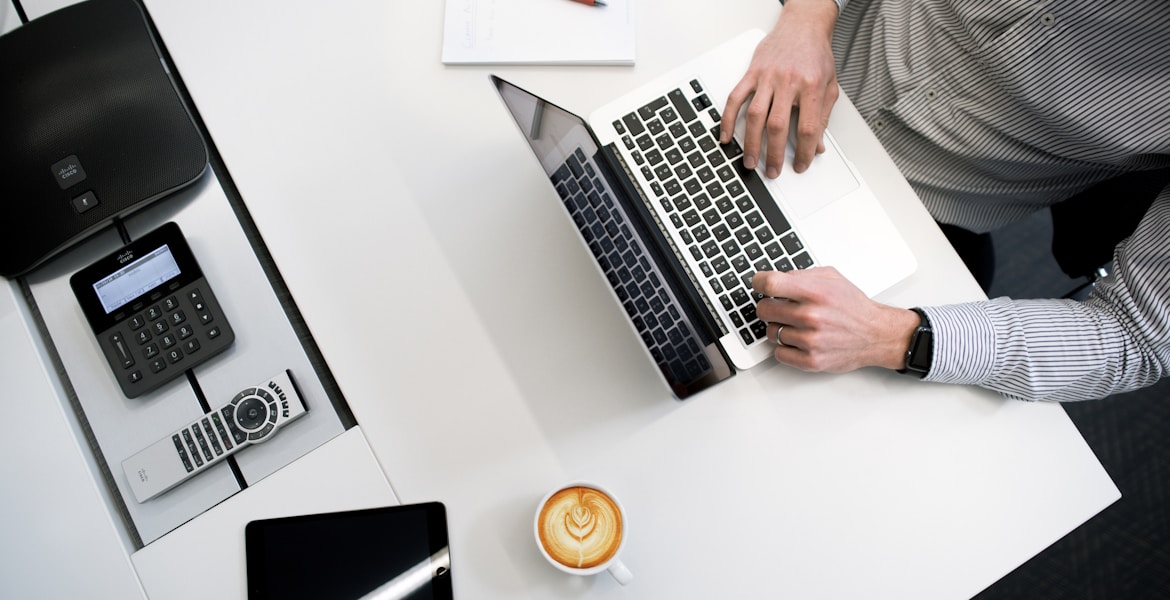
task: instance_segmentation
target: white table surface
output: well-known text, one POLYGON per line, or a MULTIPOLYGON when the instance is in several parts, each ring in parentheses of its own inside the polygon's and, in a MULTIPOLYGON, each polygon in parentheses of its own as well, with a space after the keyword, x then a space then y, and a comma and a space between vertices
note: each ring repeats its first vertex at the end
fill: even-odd
MULTIPOLYGON (((643 598, 769 597, 963 598, 975 594, 1113 502, 1119 493, 1059 406, 1009 402, 981 389, 926 384, 877 369, 842 375, 809 375, 768 362, 686 402, 675 402, 660 381, 486 78, 495 71, 581 114, 654 75, 749 27, 770 27, 779 9, 771 3, 639 0, 637 67, 444 67, 439 63, 443 2, 259 2, 147 0, 148 7, 226 163, 399 501, 443 501, 450 512, 453 577, 458 598, 626 597, 643 598), (619 494, 630 516, 630 538, 623 558, 636 579, 623 589, 605 575, 580 580, 545 565, 532 541, 531 521, 536 502, 549 488, 575 478, 596 480, 619 494)), ((979 299, 980 291, 847 101, 841 102, 829 126, 884 203, 918 258, 919 272, 879 298, 902 307, 979 299)))

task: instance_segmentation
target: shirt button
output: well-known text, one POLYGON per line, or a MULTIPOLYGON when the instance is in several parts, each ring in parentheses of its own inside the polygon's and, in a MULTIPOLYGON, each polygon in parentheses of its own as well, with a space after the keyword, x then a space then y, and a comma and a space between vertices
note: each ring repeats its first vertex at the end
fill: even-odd
POLYGON ((934 88, 926 90, 925 95, 928 100, 934 100, 938 95, 936 90, 934 88))
POLYGON ((1046 13, 1040 16, 1040 23, 1046 27, 1051 27, 1055 22, 1055 18, 1054 14, 1050 13, 1046 13))
POLYGON ((875 130, 879 130, 883 128, 884 128, 885 124, 884 120, 879 118, 873 123, 873 127, 875 130))

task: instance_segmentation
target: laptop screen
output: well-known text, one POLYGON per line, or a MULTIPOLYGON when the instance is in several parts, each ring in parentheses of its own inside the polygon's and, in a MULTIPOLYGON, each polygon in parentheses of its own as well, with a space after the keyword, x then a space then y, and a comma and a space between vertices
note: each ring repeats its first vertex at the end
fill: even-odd
POLYGON ((493 77, 499 93, 560 197, 566 209, 672 391, 681 399, 731 376, 733 372, 708 328, 702 325, 682 300, 687 294, 676 272, 663 264, 662 243, 652 238, 644 224, 649 217, 621 188, 593 134, 581 118, 503 80, 493 77))

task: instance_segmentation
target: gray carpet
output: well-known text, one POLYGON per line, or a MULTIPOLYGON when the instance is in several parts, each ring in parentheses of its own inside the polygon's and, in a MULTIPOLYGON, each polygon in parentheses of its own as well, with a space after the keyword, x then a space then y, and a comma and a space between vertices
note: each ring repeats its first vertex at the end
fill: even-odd
MULTIPOLYGON (((978 600, 1039 599, 1170 599, 1170 384, 1167 378, 1156 386, 1096 401, 1066 404, 1065 409, 1122 492, 1119 501, 977 596, 978 600)), ((991 290, 991 297, 1038 298, 1061 296, 1080 285, 1060 271, 1050 253, 1051 223, 1046 211, 993 234, 997 254, 996 278, 991 290)))

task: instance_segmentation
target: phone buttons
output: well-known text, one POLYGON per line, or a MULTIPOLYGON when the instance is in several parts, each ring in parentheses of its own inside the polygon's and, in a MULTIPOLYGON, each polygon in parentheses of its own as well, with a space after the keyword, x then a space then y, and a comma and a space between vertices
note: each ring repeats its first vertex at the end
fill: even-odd
POLYGON ((135 361, 121 333, 114 333, 109 337, 109 341, 114 350, 123 369, 133 366, 135 361))
POLYGON ((84 213, 97 206, 99 202, 96 196, 92 191, 89 191, 73 199, 72 203, 77 213, 80 214, 84 213))

